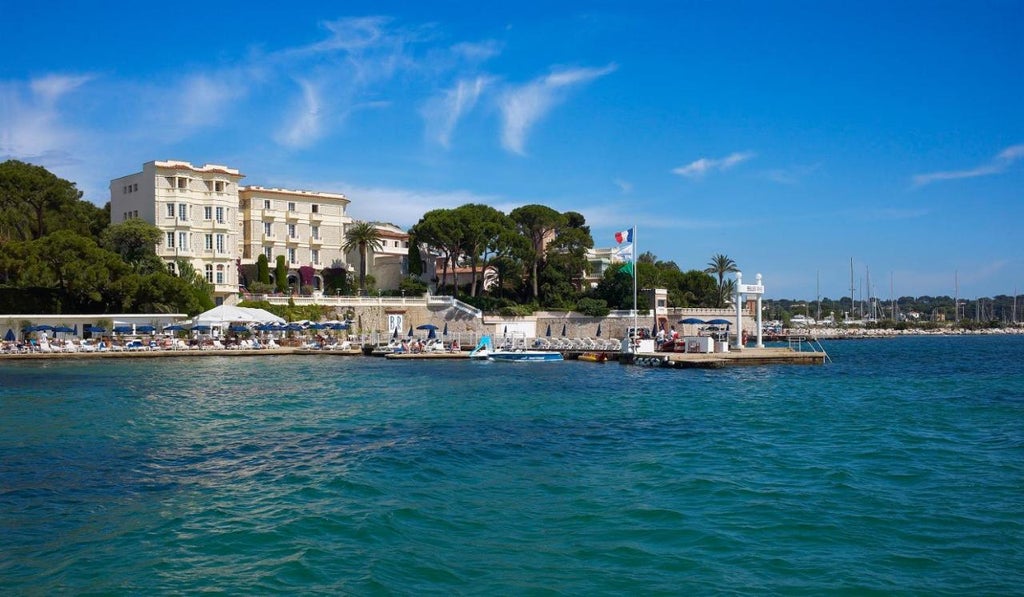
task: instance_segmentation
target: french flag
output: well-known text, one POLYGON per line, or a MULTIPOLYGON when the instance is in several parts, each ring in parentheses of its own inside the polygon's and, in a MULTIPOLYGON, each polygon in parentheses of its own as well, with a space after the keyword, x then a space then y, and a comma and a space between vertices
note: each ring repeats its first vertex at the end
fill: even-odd
POLYGON ((620 244, 624 242, 633 242, 633 230, 632 228, 628 230, 615 233, 615 238, 616 242, 620 244))

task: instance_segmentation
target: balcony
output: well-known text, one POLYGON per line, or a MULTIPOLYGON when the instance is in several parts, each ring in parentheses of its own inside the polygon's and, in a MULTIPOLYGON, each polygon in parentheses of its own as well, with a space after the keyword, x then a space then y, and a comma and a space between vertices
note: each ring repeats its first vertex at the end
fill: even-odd
POLYGON ((296 222, 300 220, 300 213, 296 211, 289 211, 285 213, 285 217, 286 221, 291 222, 296 222))
POLYGON ((311 212, 309 215, 309 221, 316 223, 318 222, 322 222, 324 218, 323 212, 311 212))
POLYGON ((265 244, 273 244, 276 242, 277 238, 274 234, 262 234, 262 242, 265 244))
POLYGON ((310 236, 308 241, 309 245, 314 246, 322 246, 324 241, 322 237, 316 237, 310 236))
POLYGON ((287 245, 291 246, 295 246, 300 244, 300 239, 297 237, 287 237, 286 240, 287 245))

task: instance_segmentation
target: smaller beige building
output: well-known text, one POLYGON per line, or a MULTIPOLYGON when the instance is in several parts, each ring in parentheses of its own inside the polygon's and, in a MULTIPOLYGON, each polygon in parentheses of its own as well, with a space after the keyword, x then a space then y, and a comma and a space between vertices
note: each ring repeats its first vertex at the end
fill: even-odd
MULTIPOLYGON (((408 261, 409 235, 395 224, 373 222, 382 239, 382 247, 378 250, 370 248, 368 252, 366 272, 375 279, 377 288, 386 289, 397 289, 400 283, 408 274, 408 261)), ((352 275, 357 276, 360 258, 358 248, 354 248, 346 256, 352 275)))
MULTIPOLYGON (((272 269, 278 256, 284 256, 290 270, 308 266, 319 272, 325 268, 349 268, 343 250, 345 227, 353 222, 347 213, 348 199, 342 194, 250 186, 239 188, 239 207, 241 214, 240 255, 242 264, 255 264, 260 254, 265 255, 272 269)), ((323 289, 321 278, 315 276, 311 283, 315 290, 323 289)))

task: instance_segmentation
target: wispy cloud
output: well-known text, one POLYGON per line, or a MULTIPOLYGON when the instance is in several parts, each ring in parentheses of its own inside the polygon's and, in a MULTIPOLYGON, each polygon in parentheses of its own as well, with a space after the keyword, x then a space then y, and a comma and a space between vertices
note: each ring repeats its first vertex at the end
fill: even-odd
POLYGON ((916 175, 912 178, 915 186, 922 186, 940 181, 980 177, 997 174, 1004 171, 1017 161, 1024 157, 1024 143, 1007 147, 988 162, 968 170, 961 170, 941 171, 916 175))
POLYGON ((760 174, 766 179, 780 184, 791 185, 795 185, 799 184, 808 176, 817 170, 821 164, 814 164, 812 165, 804 165, 765 170, 760 174))
POLYGON ((63 121, 58 105, 62 99, 93 79, 93 75, 66 75, 53 74, 30 80, 27 85, 15 83, 0 83, 0 156, 10 156, 24 159, 45 156, 62 156, 64 161, 78 135, 73 128, 63 121))
POLYGON ((624 194, 629 194, 633 189, 633 185, 631 182, 618 178, 617 178, 612 181, 620 190, 624 194))
POLYGON ((580 68, 559 70, 521 86, 509 88, 502 96, 499 103, 503 121, 503 126, 501 138, 503 147, 509 151, 523 155, 527 136, 531 128, 553 108, 564 100, 566 92, 569 88, 590 82, 615 71, 618 66, 611 64, 601 68, 580 68))
POLYGON ((241 77, 231 76, 211 76, 201 72, 187 77, 182 86, 183 90, 180 97, 181 107, 181 124, 190 127, 198 127, 215 125, 224 121, 225 113, 229 110, 232 101, 245 95, 245 87, 241 77))
POLYGON ((506 211, 507 200, 497 196, 482 195, 463 190, 445 191, 418 190, 399 188, 354 186, 342 183, 332 186, 317 186, 313 188, 337 188, 350 197, 359 197, 358 205, 354 203, 351 215, 356 219, 389 222, 407 228, 415 224, 427 211, 444 208, 450 209, 469 203, 482 203, 506 211))
POLYGON ((315 85, 309 81, 299 80, 298 83, 302 91, 301 99, 297 100, 285 124, 278 132, 275 138, 281 144, 291 148, 300 148, 309 146, 320 137, 322 120, 320 94, 315 85))
POLYGON ((673 173, 687 178, 696 179, 702 178, 706 173, 714 171, 726 171, 741 163, 753 158, 756 154, 749 151, 735 152, 723 158, 714 159, 712 158, 701 158, 690 163, 685 166, 678 167, 672 170, 673 173))
POLYGON ((428 101, 421 111, 426 123, 426 131, 428 138, 433 140, 445 148, 450 146, 451 137, 456 126, 461 117, 473 109, 484 90, 492 81, 490 77, 478 76, 472 79, 459 80, 453 88, 447 90, 440 96, 428 101))

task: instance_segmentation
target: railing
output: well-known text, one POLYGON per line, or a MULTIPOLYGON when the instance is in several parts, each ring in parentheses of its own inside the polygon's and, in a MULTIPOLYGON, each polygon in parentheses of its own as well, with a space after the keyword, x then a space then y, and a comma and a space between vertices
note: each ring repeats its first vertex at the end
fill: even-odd
POLYGON ((373 307, 414 307, 441 306, 455 308, 477 318, 483 318, 483 311, 449 296, 437 296, 429 295, 404 297, 384 296, 366 296, 344 295, 336 296, 322 295, 318 296, 292 295, 278 295, 255 294, 246 296, 247 300, 266 301, 272 304, 286 304, 291 300, 296 306, 321 305, 344 307, 352 306, 373 307))

